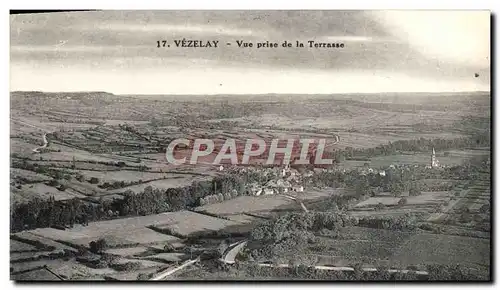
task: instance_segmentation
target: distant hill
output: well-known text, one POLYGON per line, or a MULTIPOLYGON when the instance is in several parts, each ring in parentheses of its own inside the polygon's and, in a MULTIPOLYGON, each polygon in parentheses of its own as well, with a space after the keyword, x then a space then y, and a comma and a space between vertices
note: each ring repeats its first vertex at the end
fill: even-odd
POLYGON ((58 98, 65 98, 69 97, 71 98, 92 97, 110 97, 115 96, 114 94, 102 91, 77 92, 53 92, 31 91, 14 91, 10 94, 16 96, 40 96, 58 98))
POLYGON ((333 100, 362 102, 373 103, 389 103, 412 104, 438 104, 458 102, 466 102, 469 100, 478 100, 482 102, 490 102, 490 92, 484 91, 475 91, 473 92, 445 92, 439 93, 433 92, 425 93, 421 92, 409 93, 370 93, 316 94, 230 94, 208 95, 162 95, 160 94, 154 95, 126 94, 122 96, 137 98, 142 98, 158 100, 167 100, 176 101, 195 100, 197 101, 205 99, 221 101, 234 99, 241 101, 264 102, 303 101, 311 100, 320 101, 329 101, 333 100))
POLYGON ((213 101, 219 100, 221 101, 234 99, 241 101, 262 102, 305 101, 313 99, 316 101, 329 101, 334 100, 367 103, 388 103, 411 104, 447 104, 457 102, 479 101, 482 103, 490 103, 491 99, 490 92, 485 91, 465 92, 444 92, 440 93, 432 92, 427 93, 423 92, 405 93, 361 93, 339 94, 237 94, 203 95, 204 94, 190 95, 179 95, 169 94, 163 95, 159 94, 155 95, 125 94, 117 95, 102 91, 76 92, 52 92, 30 91, 13 91, 10 96, 17 97, 31 97, 35 96, 53 98, 90 99, 116 100, 129 98, 159 100, 178 101, 184 101, 189 100, 200 101, 206 99, 213 101))

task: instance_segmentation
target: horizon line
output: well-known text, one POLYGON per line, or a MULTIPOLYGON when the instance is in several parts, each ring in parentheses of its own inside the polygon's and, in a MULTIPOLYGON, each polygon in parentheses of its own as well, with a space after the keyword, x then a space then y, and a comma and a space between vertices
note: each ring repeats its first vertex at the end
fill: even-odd
POLYGON ((385 94, 453 94, 476 93, 486 93, 491 94, 491 90, 460 91, 443 91, 439 92, 433 91, 428 91, 400 92, 396 91, 378 92, 351 92, 319 93, 229 93, 219 94, 221 93, 213 94, 208 93, 192 94, 170 93, 144 94, 138 93, 121 93, 119 94, 106 91, 93 90, 87 91, 50 91, 28 90, 17 90, 13 91, 10 91, 10 93, 47 93, 51 94, 58 93, 67 93, 71 94, 78 93, 104 93, 113 95, 118 96, 225 96, 229 95, 242 96, 246 95, 249 96, 282 95, 325 95, 323 96, 332 95, 351 95, 362 94, 366 95, 385 94))

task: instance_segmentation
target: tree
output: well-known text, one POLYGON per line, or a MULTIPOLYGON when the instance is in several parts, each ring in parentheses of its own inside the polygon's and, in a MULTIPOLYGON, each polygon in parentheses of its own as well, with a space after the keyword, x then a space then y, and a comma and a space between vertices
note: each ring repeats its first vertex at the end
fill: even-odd
POLYGON ((464 205, 460 207, 457 210, 458 213, 469 213, 470 211, 468 207, 466 206, 468 205, 464 205))
POLYGON ((355 192, 357 196, 360 196, 369 192, 370 188, 369 182, 367 178, 365 177, 358 179, 355 186, 355 192))
POLYGON ((59 181, 55 179, 53 179, 47 182, 48 187, 49 186, 56 187, 59 185, 59 181))
POLYGON ((152 274, 150 273, 139 273, 137 277, 137 280, 149 280, 151 278, 152 274))
POLYGON ((112 187, 110 186, 112 185, 108 182, 104 182, 103 184, 98 187, 105 189, 112 187))
POLYGON ((96 177, 91 177, 89 181, 89 183, 93 184, 97 184, 99 183, 99 179, 96 177))
POLYGON ((345 161, 345 157, 339 150, 335 157, 335 161, 336 163, 340 163, 345 161))
POLYGON ((409 192, 409 196, 417 196, 421 195, 421 190, 417 183, 412 183, 410 186, 409 192))
POLYGON ((401 185, 402 184, 397 183, 392 185, 390 190, 391 194, 395 197, 400 197, 402 195, 403 189, 401 185))
POLYGON ((378 211, 379 211, 385 208, 385 205, 382 203, 377 203, 379 204, 375 205, 375 210, 378 211))
POLYGON ((85 177, 81 174, 77 174, 76 177, 75 177, 77 181, 82 182, 84 178, 85 177))
POLYGON ((108 263, 110 264, 109 266, 114 269, 118 271, 129 271, 136 270, 140 268, 142 264, 139 262, 125 262, 127 263, 120 264, 116 264, 108 263))
POLYGON ((108 246, 106 240, 102 238, 98 239, 89 243, 89 247, 91 252, 98 254, 102 253, 107 247, 108 246))
POLYGON ((222 256, 228 248, 230 244, 229 243, 227 240, 222 241, 219 245, 217 251, 218 249, 219 256, 222 256))
POLYGON ((485 204, 481 206, 479 210, 481 212, 485 213, 489 213, 490 211, 490 204, 485 204))
POLYGON ((363 272, 362 265, 361 263, 356 263, 358 264, 355 264, 353 268, 354 268, 354 276, 355 280, 361 280, 363 276, 363 272))
POLYGON ((368 194, 371 198, 372 197, 376 196, 378 192, 377 191, 375 188, 371 188, 368 190, 368 194))
POLYGON ((63 173, 59 171, 56 171, 54 174, 54 179, 61 180, 59 179, 63 179, 63 173))
POLYGON ((472 216, 468 213, 465 212, 461 214, 459 218, 459 222, 462 223, 468 223, 472 220, 472 216))
POLYGON ((167 242, 164 247, 164 251, 169 252, 171 252, 175 250, 175 249, 172 244, 171 244, 167 242))
POLYGON ((401 198, 398 202, 398 205, 401 206, 405 205, 406 203, 407 205, 407 199, 405 197, 401 198))

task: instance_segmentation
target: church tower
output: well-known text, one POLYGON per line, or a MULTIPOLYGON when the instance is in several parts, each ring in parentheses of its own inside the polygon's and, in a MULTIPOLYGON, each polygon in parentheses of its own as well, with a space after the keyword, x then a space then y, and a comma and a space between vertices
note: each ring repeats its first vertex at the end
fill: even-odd
POLYGON ((435 154, 435 150, 433 147, 432 151, 431 160, 431 167, 434 168, 439 167, 439 162, 436 157, 435 154))

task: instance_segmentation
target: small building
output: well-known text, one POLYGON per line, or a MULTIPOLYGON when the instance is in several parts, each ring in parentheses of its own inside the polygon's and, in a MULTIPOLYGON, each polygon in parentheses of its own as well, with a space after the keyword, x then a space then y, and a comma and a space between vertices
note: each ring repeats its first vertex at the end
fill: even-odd
POLYGON ((304 191, 304 187, 302 186, 293 186, 292 189, 292 191, 297 192, 302 192, 304 191))
POLYGON ((279 187, 287 187, 287 188, 291 187, 291 186, 290 182, 289 182, 285 180, 280 179, 276 181, 276 186, 279 187))
POLYGON ((266 195, 273 195, 275 193, 274 189, 270 188, 264 188, 263 190, 263 194, 266 195))

